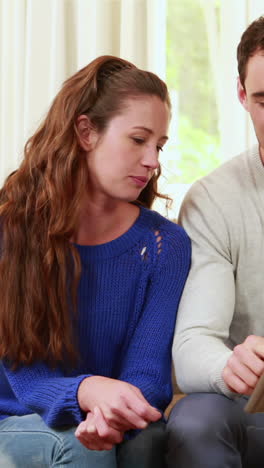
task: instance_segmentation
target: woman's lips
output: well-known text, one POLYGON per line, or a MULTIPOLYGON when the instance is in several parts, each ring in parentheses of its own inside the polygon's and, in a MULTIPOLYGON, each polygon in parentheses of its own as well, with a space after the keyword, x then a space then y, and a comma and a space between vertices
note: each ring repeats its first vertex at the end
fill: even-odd
POLYGON ((148 181, 148 178, 147 177, 139 176, 131 176, 130 178, 132 179, 137 186, 141 187, 145 186, 148 181))

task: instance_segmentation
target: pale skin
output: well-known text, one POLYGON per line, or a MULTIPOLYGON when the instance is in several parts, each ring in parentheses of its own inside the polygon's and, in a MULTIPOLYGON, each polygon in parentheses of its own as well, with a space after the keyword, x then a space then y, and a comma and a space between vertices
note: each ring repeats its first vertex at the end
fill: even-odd
POLYGON ((157 421, 161 416, 160 412, 149 404, 138 388, 126 382, 98 376, 86 378, 81 384, 78 393, 78 399, 80 406, 87 414, 86 420, 79 425, 76 431, 76 436, 88 449, 106 450, 110 449, 117 443, 121 442, 125 431, 131 429, 144 429, 151 422, 157 421))
MULTIPOLYGON (((111 119, 106 130, 101 136, 91 124, 88 117, 84 115, 78 117, 77 124, 80 145, 86 157, 89 177, 87 191, 83 199, 81 221, 72 239, 76 243, 86 245, 96 245, 111 241, 126 232, 135 221, 139 213, 139 208, 130 202, 135 200, 153 175, 159 164, 159 153, 168 138, 169 110, 166 104, 155 96, 142 96, 136 99, 127 99, 121 114, 111 119)), ((115 445, 123 440, 124 432, 130 429, 143 429, 150 423, 160 419, 161 413, 148 403, 139 388, 127 382, 96 375, 84 379, 79 386, 77 398, 81 409, 88 415, 78 427, 75 434, 79 441, 88 448, 94 450, 109 450, 115 445)))
MULTIPOLYGON (((264 337, 252 335, 246 338, 244 342, 236 346, 225 367, 222 374, 224 380, 226 384, 231 390, 240 394, 251 395, 260 377, 264 371, 264 337)), ((244 88, 238 78, 238 96, 240 101, 251 117, 259 145, 260 156, 264 165, 264 51, 259 51, 248 60, 245 84, 244 88)))

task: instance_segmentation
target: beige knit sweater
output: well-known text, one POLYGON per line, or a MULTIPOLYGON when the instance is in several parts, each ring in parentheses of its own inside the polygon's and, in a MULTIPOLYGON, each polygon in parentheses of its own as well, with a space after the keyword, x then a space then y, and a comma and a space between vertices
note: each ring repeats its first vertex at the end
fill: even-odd
POLYGON ((264 170, 257 145, 250 150, 236 157, 224 164, 209 175, 196 182, 187 193, 180 212, 179 222, 186 230, 192 241, 192 267, 183 293, 177 318, 176 331, 173 347, 173 355, 177 382, 183 392, 217 392, 232 396, 221 377, 222 371, 235 345, 242 342, 248 335, 253 334, 264 336, 264 170))

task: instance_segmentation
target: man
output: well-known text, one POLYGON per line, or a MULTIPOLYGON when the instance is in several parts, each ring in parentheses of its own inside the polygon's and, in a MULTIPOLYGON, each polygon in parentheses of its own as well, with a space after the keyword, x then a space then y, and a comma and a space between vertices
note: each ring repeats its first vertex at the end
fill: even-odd
POLYGON ((264 466, 264 414, 247 414, 243 409, 264 370, 264 16, 250 24, 242 36, 237 51, 239 77, 238 82, 238 98, 251 117, 259 145, 229 161, 192 186, 182 205, 179 220, 191 238, 193 251, 192 266, 182 298, 178 316, 173 351, 177 379, 180 389, 189 395, 176 404, 171 413, 168 425, 169 446, 167 458, 169 468, 210 468, 239 467, 256 468, 264 466))

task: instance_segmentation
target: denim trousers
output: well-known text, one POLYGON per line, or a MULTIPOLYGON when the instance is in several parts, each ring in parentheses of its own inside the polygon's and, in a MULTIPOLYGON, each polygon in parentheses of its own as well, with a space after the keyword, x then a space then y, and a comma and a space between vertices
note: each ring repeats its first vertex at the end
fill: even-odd
POLYGON ((168 468, 264 468, 264 413, 249 414, 244 411, 244 407, 247 401, 246 397, 240 397, 234 400, 228 398, 223 395, 210 393, 196 393, 183 398, 172 409, 167 426, 167 438, 168 448, 166 457, 168 468))
POLYGON ((164 468, 165 438, 166 440, 165 423, 159 422, 151 424, 134 438, 123 442, 109 451, 95 451, 86 449, 76 438, 74 434, 76 427, 57 429, 49 428, 37 414, 23 416, 12 416, 0 421, 0 468, 44 468, 48 467, 57 468, 153 468, 164 468))

